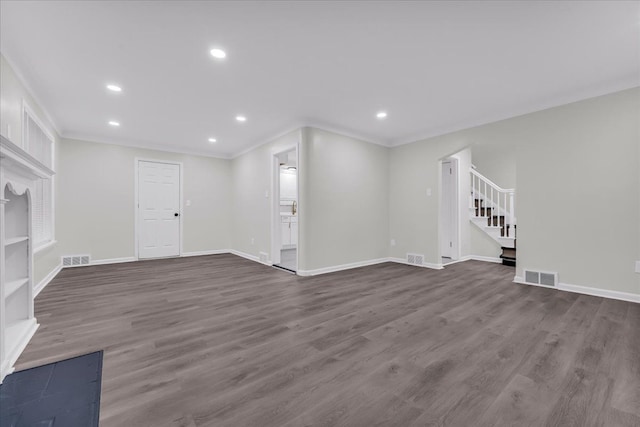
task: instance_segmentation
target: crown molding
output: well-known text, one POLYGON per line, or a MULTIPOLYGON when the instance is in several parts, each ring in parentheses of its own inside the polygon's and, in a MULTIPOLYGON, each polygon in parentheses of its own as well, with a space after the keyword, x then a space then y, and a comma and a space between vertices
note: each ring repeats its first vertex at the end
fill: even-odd
POLYGON ((296 126, 284 128, 287 130, 278 133, 274 136, 268 138, 264 141, 250 146, 242 150, 237 153, 231 155, 230 158, 233 159, 240 157, 248 153, 265 145, 269 144, 282 137, 286 135, 302 128, 303 126, 296 125, 296 126))
POLYGON ((5 52, 0 52, 0 54, 4 59, 10 67, 18 80, 33 99, 37 105, 36 105, 41 111, 48 123, 53 129, 56 133, 57 138, 61 136, 60 128, 57 123, 53 118, 52 114, 49 114, 49 110, 46 106, 38 96, 26 79, 21 71, 15 64, 6 54, 5 52))
POLYGON ((60 136, 64 139, 72 140, 111 145, 115 145, 125 147, 151 150, 179 154, 193 155, 228 160, 232 158, 228 155, 224 155, 216 154, 202 150, 180 149, 157 144, 148 143, 136 141, 116 140, 106 140, 79 133, 66 132, 60 136))
POLYGON ((257 143, 241 151, 236 154, 232 154, 230 158, 234 159, 250 152, 264 145, 269 144, 282 137, 290 133, 303 128, 311 128, 352 138, 364 142, 389 148, 390 147, 389 143, 379 140, 372 139, 352 132, 343 130, 339 128, 310 120, 305 121, 298 121, 295 125, 287 127, 285 131, 277 133, 275 136, 267 138, 264 142, 257 143))
POLYGON ((640 87, 640 78, 633 76, 626 79, 610 82, 593 87, 593 86, 576 93, 559 95, 551 99, 534 103, 526 107, 504 111, 477 119, 470 120, 451 125, 438 128, 422 133, 413 134, 411 136, 394 140, 389 144, 390 148, 422 141, 433 138, 506 120, 554 108, 560 107, 574 103, 612 94, 640 87))
POLYGON ((373 138, 313 119, 306 119, 295 121, 283 131, 239 151, 230 153, 210 152, 205 150, 171 147, 167 145, 121 139, 107 140, 89 135, 71 131, 62 131, 45 105, 37 95, 20 70, 4 51, 0 53, 11 68, 19 81, 36 103, 39 108, 56 133, 59 138, 82 140, 91 142, 174 153, 202 156, 223 159, 234 159, 250 152, 266 144, 271 143, 289 133, 302 128, 312 128, 344 136, 384 147, 391 148, 422 141, 441 136, 522 116, 565 105, 622 91, 640 87, 640 79, 636 76, 632 76, 589 87, 577 92, 560 94, 553 98, 542 101, 535 102, 526 107, 502 111, 498 113, 433 129, 420 133, 414 133, 407 137, 388 140, 373 138))

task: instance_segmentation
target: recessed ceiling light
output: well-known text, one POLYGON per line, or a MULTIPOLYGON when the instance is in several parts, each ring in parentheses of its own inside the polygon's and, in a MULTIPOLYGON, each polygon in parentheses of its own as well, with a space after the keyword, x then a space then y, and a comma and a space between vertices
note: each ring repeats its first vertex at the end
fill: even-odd
POLYGON ((208 138, 208 140, 210 143, 214 143, 218 141, 214 138, 208 138))
POLYGON ((226 53, 224 50, 217 48, 215 48, 210 50, 210 54, 215 58, 219 59, 223 59, 226 57, 226 53))
POLYGON ((116 121, 109 121, 108 124, 115 127, 119 127, 120 125, 120 123, 116 121))
POLYGON ((239 115, 235 117, 238 122, 246 122, 247 118, 245 116, 239 115))
POLYGON ((376 116, 378 119, 385 119, 387 116, 387 112, 383 111, 381 111, 377 113, 376 116))
POLYGON ((108 90, 115 92, 121 92, 122 90, 122 88, 120 86, 112 84, 109 84, 106 86, 108 90))

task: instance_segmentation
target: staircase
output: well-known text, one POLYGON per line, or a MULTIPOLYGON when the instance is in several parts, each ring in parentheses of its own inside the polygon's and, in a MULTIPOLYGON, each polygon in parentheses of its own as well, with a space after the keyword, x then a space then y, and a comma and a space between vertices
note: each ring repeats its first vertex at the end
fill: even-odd
POLYGON ((501 259, 504 265, 516 266, 516 220, 514 207, 515 189, 503 189, 475 170, 470 169, 471 190, 470 207, 471 221, 500 245, 502 249, 501 259))

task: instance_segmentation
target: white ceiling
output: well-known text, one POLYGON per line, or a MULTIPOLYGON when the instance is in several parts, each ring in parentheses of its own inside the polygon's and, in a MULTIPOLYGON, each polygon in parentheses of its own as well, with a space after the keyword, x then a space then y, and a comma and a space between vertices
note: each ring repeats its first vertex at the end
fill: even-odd
POLYGON ((640 85, 640 2, 591 1, 539 2, 224 2, 49 1, 19 2, 1 1, 1 49, 51 115, 62 136, 229 157, 300 125, 320 126, 389 146, 626 88, 640 85), (221 62, 211 58, 209 49, 222 46, 229 56, 221 62), (123 86, 122 94, 108 93, 104 86, 112 81, 123 86), (389 111, 384 122, 374 117, 377 110, 389 111), (120 129, 106 125, 112 118, 121 121, 120 129), (237 113, 249 118, 243 125, 235 121, 237 113), (217 144, 207 143, 209 137, 217 137, 217 144))

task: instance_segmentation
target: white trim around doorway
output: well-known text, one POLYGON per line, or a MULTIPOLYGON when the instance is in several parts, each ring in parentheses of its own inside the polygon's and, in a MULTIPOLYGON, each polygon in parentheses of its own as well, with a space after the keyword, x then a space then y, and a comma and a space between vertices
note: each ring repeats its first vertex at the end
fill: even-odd
POLYGON ((300 246, 300 238, 302 217, 301 213, 300 202, 300 151, 301 131, 297 143, 273 149, 270 156, 271 194, 271 222, 271 241, 270 243, 271 251, 269 264, 275 265, 280 262, 279 228, 281 219, 280 216, 280 201, 279 174, 280 172, 278 156, 285 153, 295 150, 296 156, 297 173, 296 178, 296 197, 298 224, 298 232, 296 244, 297 255, 296 258, 296 275, 299 270, 300 246))
POLYGON ((179 250, 178 257, 182 256, 183 252, 183 220, 184 216, 183 185, 183 172, 184 168, 182 162, 169 161, 139 157, 135 157, 134 162, 134 235, 134 256, 135 260, 140 260, 139 253, 139 236, 138 232, 139 208, 139 184, 138 180, 139 174, 139 164, 141 161, 146 162, 167 164, 176 165, 179 167, 179 176, 180 180, 179 189, 179 250))

